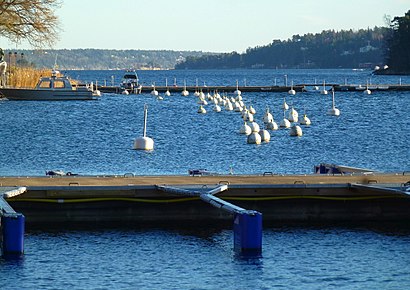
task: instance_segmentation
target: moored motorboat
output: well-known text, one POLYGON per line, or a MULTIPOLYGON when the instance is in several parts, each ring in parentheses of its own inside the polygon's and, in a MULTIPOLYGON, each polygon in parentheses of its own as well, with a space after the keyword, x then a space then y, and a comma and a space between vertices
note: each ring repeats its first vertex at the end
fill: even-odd
POLYGON ((42 77, 34 88, 30 89, 24 88, 0 88, 0 95, 9 100, 38 100, 43 101, 54 100, 94 100, 98 99, 99 95, 94 93, 93 86, 73 86, 71 83, 69 78, 65 76, 58 76, 58 71, 53 71, 51 77, 42 77))

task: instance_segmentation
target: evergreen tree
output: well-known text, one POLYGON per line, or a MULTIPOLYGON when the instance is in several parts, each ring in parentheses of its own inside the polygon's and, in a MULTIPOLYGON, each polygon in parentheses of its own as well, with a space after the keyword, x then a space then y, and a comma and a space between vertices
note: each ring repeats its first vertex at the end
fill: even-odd
POLYGON ((387 41, 387 46, 386 61, 389 67, 388 73, 410 73, 410 10, 402 17, 396 17, 392 20, 391 25, 392 31, 390 36, 387 41))

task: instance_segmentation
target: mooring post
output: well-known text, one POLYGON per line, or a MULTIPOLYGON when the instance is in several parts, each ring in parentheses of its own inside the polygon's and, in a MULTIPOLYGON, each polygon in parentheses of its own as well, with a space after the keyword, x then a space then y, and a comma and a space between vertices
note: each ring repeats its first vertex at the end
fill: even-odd
POLYGON ((234 217, 234 250, 239 254, 249 256, 256 256, 261 255, 262 251, 262 214, 259 212, 251 210, 247 210, 240 212, 236 213, 234 217))
POLYGON ((3 257, 21 257, 24 253, 24 242, 25 220, 25 216, 19 213, 14 214, 6 214, 1 217, 2 233, 2 239, 3 237, 2 246, 2 253, 3 257))

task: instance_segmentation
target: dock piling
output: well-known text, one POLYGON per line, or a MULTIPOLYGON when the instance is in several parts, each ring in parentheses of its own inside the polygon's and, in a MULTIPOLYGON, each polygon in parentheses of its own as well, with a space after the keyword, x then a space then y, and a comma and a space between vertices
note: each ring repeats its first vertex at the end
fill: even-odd
POLYGON ((156 185, 157 189, 165 192, 189 196, 198 196, 202 200, 217 208, 228 212, 234 215, 234 249, 237 254, 247 257, 259 257, 262 252, 262 215, 260 212, 252 210, 247 210, 216 197, 215 194, 222 192, 228 189, 228 185, 220 185, 213 189, 209 189, 205 192, 199 190, 195 190, 187 188, 182 188, 166 186, 160 186, 156 185))
POLYGON ((234 248, 237 253, 241 255, 248 256, 257 256, 261 255, 262 245, 262 214, 259 212, 250 210, 239 213, 236 213, 234 219, 234 248))
POLYGON ((19 188, 7 191, 0 195, 0 224, 1 228, 0 237, 1 256, 6 259, 11 258, 19 258, 23 256, 24 252, 24 243, 25 221, 25 217, 23 214, 15 212, 13 208, 8 204, 5 198, 10 198, 19 195, 23 193, 27 190, 24 186, 19 188))
POLYGON ((17 258, 21 257, 24 253, 24 241, 25 221, 25 216, 19 213, 13 214, 6 214, 1 217, 2 233, 2 256, 6 258, 17 258))

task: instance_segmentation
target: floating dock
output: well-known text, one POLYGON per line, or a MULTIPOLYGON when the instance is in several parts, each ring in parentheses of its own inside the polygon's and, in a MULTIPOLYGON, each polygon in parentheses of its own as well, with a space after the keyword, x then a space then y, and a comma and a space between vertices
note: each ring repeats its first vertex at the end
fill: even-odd
POLYGON ((160 190, 160 186, 189 188, 190 190, 211 188, 217 185, 227 185, 228 189, 217 194, 218 198, 242 208, 257 211, 263 214, 264 224, 308 223, 359 222, 363 221, 394 222, 410 222, 410 174, 405 173, 385 174, 348 174, 277 175, 266 171, 263 175, 219 175, 197 176, 135 176, 128 174, 121 176, 64 176, 42 177, 0 177, 0 187, 25 187, 27 192, 6 200, 11 207, 25 216, 27 225, 46 227, 53 225, 67 224, 73 226, 119 224, 135 226, 149 224, 215 222, 230 224, 232 219, 230 214, 203 203, 198 196, 183 196, 160 190))
MULTIPOLYGON (((322 88, 322 86, 317 84, 307 84, 298 84, 291 86, 238 86, 240 87, 233 86, 187 86, 186 88, 191 94, 197 91, 201 91, 205 93, 217 91, 221 93, 232 93, 238 89, 242 92, 271 92, 275 93, 280 92, 287 92, 292 89, 297 92, 314 91, 314 87, 322 88)), ((410 85, 390 84, 371 85, 349 84, 326 84, 326 88, 333 87, 335 91, 363 92, 367 88, 372 91, 410 91, 410 85)), ((172 93, 180 93, 184 90, 184 86, 155 86, 155 88, 159 93, 163 93, 168 90, 172 93)), ((98 86, 98 90, 104 93, 113 93, 120 94, 125 90, 117 86, 98 86)), ((153 86, 143 86, 138 89, 127 90, 130 94, 143 93, 149 93, 153 90, 153 86)))

